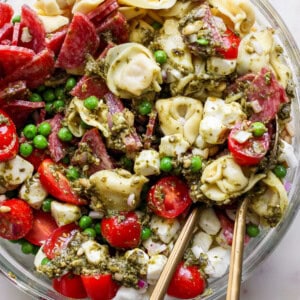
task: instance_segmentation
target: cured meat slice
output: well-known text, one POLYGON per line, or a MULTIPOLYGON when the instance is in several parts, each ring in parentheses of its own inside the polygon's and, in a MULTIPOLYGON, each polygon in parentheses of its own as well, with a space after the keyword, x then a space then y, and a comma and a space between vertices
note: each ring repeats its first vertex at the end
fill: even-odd
POLYGON ((6 45, 0 45, 0 65, 3 71, 5 76, 9 75, 19 68, 20 67, 26 64, 31 61, 35 54, 31 49, 29 49, 22 47, 6 45))
POLYGON ((0 27, 1 29, 3 25, 10 22, 14 12, 12 7, 9 4, 0 2, 0 27))
POLYGON ((101 34, 109 32, 114 42, 118 44, 128 42, 129 38, 129 31, 127 21, 125 17, 122 13, 118 12, 113 12, 115 13, 110 14, 100 25, 96 27, 96 30, 98 34, 103 33, 101 34))
POLYGON ((42 108, 45 106, 45 102, 34 102, 23 100, 13 100, 2 103, 1 108, 2 109, 7 112, 12 119, 18 129, 22 128, 26 122, 31 113, 37 109, 42 108))
POLYGON ((153 141, 153 138, 155 127, 156 122, 157 118, 157 112, 153 110, 150 114, 149 119, 147 126, 147 128, 144 139, 144 148, 146 149, 150 149, 153 141))
POLYGON ((86 15, 80 13, 76 13, 73 18, 71 23, 68 29, 68 31, 57 60, 57 66, 66 69, 76 69, 84 66, 86 61, 87 54, 94 55, 98 48, 100 42, 94 26, 87 17, 86 15))
POLYGON ((80 99, 85 99, 90 96, 95 96, 100 99, 109 91, 108 87, 107 87, 105 82, 102 78, 98 77, 95 77, 84 75, 70 93, 72 96, 77 97, 80 99))
POLYGON ((37 53, 41 51, 46 48, 46 44, 45 37, 46 39, 46 34, 44 26, 42 22, 39 18, 36 12, 27 5, 23 5, 22 7, 21 14, 21 28, 23 28, 27 27, 31 36, 31 40, 30 42, 26 42, 22 41, 26 46, 32 49, 37 53))
POLYGON ((49 75, 53 72, 54 68, 54 53, 46 48, 42 51, 34 56, 32 60, 16 70, 11 74, 7 76, 2 80, 0 82, 0 86, 5 85, 12 81, 22 80, 26 81, 27 87, 32 89, 37 87, 42 84, 49 75))
POLYGON ((11 45, 13 45, 17 46, 19 42, 20 35, 21 29, 21 24, 19 23, 15 23, 13 29, 12 40, 11 45))
MULTIPOLYGON (((12 40, 13 30, 13 24, 11 23, 7 23, 3 25, 0 29, 0 43, 3 44, 4 44, 3 41, 10 40, 10 41, 12 40)), ((5 44, 7 44, 6 41, 5 44)))
POLYGON ((55 54, 56 55, 58 55, 60 51, 66 36, 67 32, 67 27, 63 29, 54 33, 49 39, 46 39, 46 44, 48 49, 52 50, 55 54))
POLYGON ((27 92, 26 83, 25 81, 18 81, 14 82, 11 82, 6 86, 4 88, 0 89, 0 102, 1 104, 1 100, 6 100, 17 99, 15 98, 20 99, 24 98, 27 92))

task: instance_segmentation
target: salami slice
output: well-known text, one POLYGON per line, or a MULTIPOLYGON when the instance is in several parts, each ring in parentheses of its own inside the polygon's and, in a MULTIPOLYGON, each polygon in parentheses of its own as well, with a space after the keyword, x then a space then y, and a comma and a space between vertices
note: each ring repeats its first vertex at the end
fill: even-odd
POLYGON ((66 69, 76 69, 84 66, 86 61, 87 54, 94 55, 98 49, 99 43, 99 38, 97 34, 94 26, 87 17, 86 15, 80 13, 76 13, 73 18, 71 23, 68 29, 68 31, 57 60, 57 66, 66 69))
POLYGON ((1 89, 0 90, 0 102, 4 100, 19 99, 20 99, 24 98, 27 92, 26 83, 25 81, 17 81, 15 82, 11 82, 6 86, 1 89))
POLYGON ((10 22, 14 12, 12 7, 8 4, 6 3, 0 2, 0 27, 1 29, 3 25, 10 22))
POLYGON ((105 82, 102 78, 97 77, 93 77, 85 75, 80 80, 70 93, 71 95, 75 97, 75 96, 81 99, 85 99, 90 96, 95 96, 98 98, 102 98, 109 90, 105 82))
POLYGON ((25 47, 25 45, 31 48, 36 52, 34 53, 38 53, 44 49, 45 49, 46 45, 46 34, 44 26, 42 22, 39 18, 36 12, 27 5, 23 5, 22 7, 21 14, 21 26, 22 28, 27 27, 31 36, 31 40, 30 42, 26 42, 22 41, 25 47))
MULTIPOLYGON (((3 25, 0 30, 0 43, 3 44, 4 44, 3 41, 10 40, 10 41, 12 40, 13 30, 13 24, 11 23, 7 23, 3 25)), ((5 44, 7 44, 6 41, 5 44)))
POLYGON ((29 49, 22 47, 13 46, 5 45, 0 45, 0 64, 1 66, 5 76, 12 74, 12 73, 20 67, 30 62, 34 56, 35 53, 30 49, 29 49))
POLYGON ((48 49, 52 50, 55 54, 56 55, 58 55, 60 51, 66 36, 67 32, 67 27, 55 33, 50 37, 51 38, 46 39, 46 44, 48 49))
POLYGON ((12 40, 11 45, 17 46, 19 43, 21 28, 21 24, 19 23, 15 23, 13 29, 12 40))

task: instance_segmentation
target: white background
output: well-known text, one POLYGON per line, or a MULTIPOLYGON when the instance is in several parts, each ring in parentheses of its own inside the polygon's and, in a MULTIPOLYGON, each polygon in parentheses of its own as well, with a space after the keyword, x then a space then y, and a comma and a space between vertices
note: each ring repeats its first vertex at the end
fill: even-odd
MULTIPOLYGON (((243 284, 241 295, 241 300, 300 300, 300 236, 299 232, 300 226, 300 214, 298 216, 287 234, 273 253, 268 257, 264 263, 259 266, 248 281, 243 284)), ((285 21, 290 29, 299 45, 300 45, 300 27, 299 23, 300 1, 296 0, 270 0, 270 1, 285 21)), ((1 294, 0 299, 21 300, 29 300, 32 299, 18 290, 2 277, 0 277, 0 288, 1 294)))

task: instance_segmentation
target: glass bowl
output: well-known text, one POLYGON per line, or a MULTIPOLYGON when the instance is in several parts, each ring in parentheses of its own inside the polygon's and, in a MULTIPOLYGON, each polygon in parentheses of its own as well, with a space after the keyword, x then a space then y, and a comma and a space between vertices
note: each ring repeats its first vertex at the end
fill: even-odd
MULTIPOLYGON (((54 291, 51 286, 50 281, 35 272, 33 264, 33 258, 27 255, 23 255, 18 247, 6 240, 0 239, 0 272, 4 274, 15 286, 33 297, 50 300, 55 299, 57 300, 66 298, 54 291)), ((295 88, 295 98, 292 105, 292 112, 294 124, 300 124, 300 91, 299 87, 300 81, 300 54, 295 41, 281 18, 267 0, 251 0, 255 7, 258 23, 275 29, 277 41, 283 46, 286 62, 292 71, 295 88)), ((242 280, 246 280, 257 266, 274 250, 276 246, 283 237, 297 214, 300 203, 300 185, 293 184, 289 193, 289 205, 286 213, 283 219, 274 229, 263 231, 258 238, 252 239, 245 249, 242 280)), ((201 299, 209 300, 218 299, 226 293, 228 274, 221 278, 210 281, 210 287, 213 291, 212 295, 207 296, 201 299)), ((287 180, 294 183, 300 180, 300 166, 288 171, 287 180)), ((297 130, 293 143, 296 157, 300 157, 300 130, 297 130)), ((11 1, 9 1, 16 9, 23 3, 31 4, 35 1, 11 1)))

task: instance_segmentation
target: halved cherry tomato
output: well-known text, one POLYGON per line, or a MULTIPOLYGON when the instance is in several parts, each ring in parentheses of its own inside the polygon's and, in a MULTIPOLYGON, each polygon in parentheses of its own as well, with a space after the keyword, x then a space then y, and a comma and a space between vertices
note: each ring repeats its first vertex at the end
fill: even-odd
POLYGON ((44 160, 50 156, 43 150, 40 150, 36 148, 35 148, 31 154, 27 157, 24 157, 24 159, 28 161, 34 166, 34 170, 37 171, 40 165, 43 161, 44 160))
POLYGON ((119 287, 117 283, 112 279, 112 275, 110 274, 102 274, 98 275, 92 276, 87 276, 81 275, 82 280, 88 296, 89 297, 93 300, 109 300, 114 298, 117 292, 119 287))
POLYGON ((58 278, 53 279, 52 284, 53 288, 58 292, 63 295, 67 297, 78 299, 86 298, 87 294, 82 281, 81 276, 68 273, 58 278))
POLYGON ((11 159, 15 157, 18 151, 19 145, 19 143, 15 125, 11 119, 4 111, 0 110, 0 162, 6 161, 11 159))
POLYGON ((196 297, 203 293, 205 289, 206 284, 205 280, 199 270, 199 267, 194 265, 185 266, 183 261, 177 267, 175 272, 173 276, 167 292, 168 295, 181 299, 188 299, 196 297))
POLYGON ((24 201, 20 199, 15 198, 7 200, 0 202, 0 237, 11 240, 17 240, 24 237, 31 229, 33 224, 33 215, 31 207, 24 201))
POLYGON ((224 46, 223 48, 219 48, 216 50, 218 54, 226 59, 236 59, 238 55, 238 50, 241 39, 232 31, 229 29, 227 29, 222 37, 223 39, 224 46))
POLYGON ((75 223, 73 223, 59 227, 52 232, 52 233, 45 242, 44 247, 43 245, 43 250, 45 254, 49 259, 53 259, 56 256, 60 254, 62 250, 66 248, 68 244, 79 230, 79 228, 75 223))
POLYGON ((261 137, 254 137, 249 138, 246 142, 241 143, 235 138, 238 133, 242 131, 247 131, 250 127, 252 123, 251 121, 243 121, 242 123, 238 123, 231 131, 228 138, 228 148, 232 155, 234 159, 239 165, 244 166, 257 165, 263 158, 266 154, 269 148, 270 142, 270 136, 269 132, 265 132, 261 137))
POLYGON ((57 199, 65 202, 77 205, 86 205, 87 201, 81 198, 73 191, 69 181, 62 173, 59 169, 59 166, 50 159, 46 159, 39 165, 38 172, 40 176, 40 180, 44 188, 53 196, 57 199))
POLYGON ((29 241, 31 243, 38 246, 41 246, 58 227, 54 219, 51 215, 50 213, 47 213, 40 210, 36 211, 34 211, 33 226, 32 228, 25 237, 25 239, 29 241))
POLYGON ((138 217, 135 212, 125 212, 121 213, 117 216, 106 217, 102 219, 101 226, 101 232, 103 236, 109 244, 113 247, 126 249, 130 249, 134 248, 138 246, 140 242, 141 232, 142 228, 140 223, 138 217))
POLYGON ((192 203, 192 201, 189 195, 189 191, 187 186, 185 183, 175 176, 168 176, 170 177, 165 177, 159 180, 156 184, 152 186, 148 193, 147 200, 149 208, 157 215, 162 217, 169 218, 174 218, 178 216, 184 212, 192 203))

